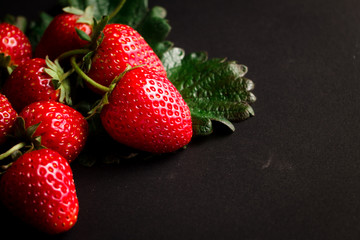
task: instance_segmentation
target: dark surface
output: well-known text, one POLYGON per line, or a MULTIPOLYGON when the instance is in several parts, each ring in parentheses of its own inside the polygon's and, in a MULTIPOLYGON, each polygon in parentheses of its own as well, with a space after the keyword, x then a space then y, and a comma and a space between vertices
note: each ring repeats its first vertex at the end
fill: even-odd
MULTIPOLYGON (((169 38, 188 52, 206 50, 211 57, 227 57, 249 67, 248 77, 257 84, 254 93, 259 98, 253 106, 256 114, 254 118, 235 124, 236 132, 232 134, 217 133, 210 137, 194 140, 187 150, 154 159, 150 161, 127 161, 118 165, 99 164, 91 168, 84 167, 77 163, 72 164, 80 205, 79 220, 73 230, 50 239, 130 239, 134 240, 163 239, 247 239, 251 240, 280 239, 360 239, 360 154, 359 150, 360 76, 360 0, 268 0, 238 1, 232 0, 184 1, 150 0, 150 5, 162 5, 168 10, 168 18, 173 28, 169 38)), ((18 9, 17 1, 0 1, 0 12, 36 16, 38 10, 49 10, 53 4, 49 1, 27 1, 18 9)), ((12 220, 2 209, 1 226, 2 232, 17 227, 16 235, 26 231, 28 237, 48 238, 12 220)))

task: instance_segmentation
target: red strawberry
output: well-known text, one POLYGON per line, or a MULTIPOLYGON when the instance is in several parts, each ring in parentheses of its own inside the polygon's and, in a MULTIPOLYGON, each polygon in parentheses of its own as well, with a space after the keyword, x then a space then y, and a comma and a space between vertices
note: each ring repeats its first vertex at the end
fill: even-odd
POLYGON ((16 112, 12 107, 10 103, 6 97, 4 95, 0 94, 0 144, 4 143, 6 139, 6 135, 10 132, 13 125, 17 116, 16 112))
POLYGON ((108 104, 104 105, 100 115, 103 125, 106 130, 115 140, 126 145, 145 151, 157 153, 172 152, 188 144, 192 136, 192 125, 190 111, 187 105, 177 90, 169 80, 165 77, 158 75, 147 68, 141 67, 132 70, 125 74, 119 81, 111 93, 108 99, 108 104))
POLYGON ((22 63, 31 58, 32 54, 32 48, 30 43, 28 39, 25 35, 20 29, 15 26, 8 23, 0 23, 0 53, 4 54, 4 57, 10 56, 10 61, 9 65, 18 65, 22 63))
POLYGON ((59 153, 71 163, 78 155, 84 147, 88 133, 88 124, 85 118, 76 110, 64 104, 57 102, 44 101, 42 102, 35 102, 24 108, 22 112, 19 114, 25 121, 25 127, 27 128, 36 124, 40 123, 34 134, 34 137, 41 136, 41 143, 42 145, 59 153))
POLYGON ((38 58, 34 58, 27 61, 16 68, 4 84, 2 92, 6 95, 16 111, 21 111, 26 106, 33 102, 49 100, 60 101, 60 88, 55 89, 52 80, 57 80, 62 83, 65 83, 65 75, 58 63, 54 63, 48 60, 38 58))
POLYGON ((32 225, 42 231, 51 234, 57 234, 68 230, 73 227, 77 220, 79 208, 73 177, 72 171, 66 159, 56 152, 49 149, 42 149, 26 153, 18 158, 2 177, 0 183, 0 196, 2 201, 7 208, 25 222, 32 225))
POLYGON ((35 56, 40 58, 44 58, 48 55, 50 59, 54 59, 63 53, 74 49, 78 49, 83 47, 90 42, 88 42, 80 38, 76 31, 76 28, 83 31, 88 35, 91 35, 92 31, 92 25, 91 8, 89 8, 84 12, 80 10, 71 8, 65 8, 68 12, 57 15, 51 22, 45 31, 35 51, 35 56))
POLYGON ((159 58, 138 32, 129 26, 121 24, 109 24, 103 29, 104 36, 103 40, 97 49, 92 61, 92 65, 90 71, 88 72, 88 76, 100 84, 105 86, 109 86, 113 79, 122 73, 126 68, 128 66, 134 67, 140 65, 145 65, 162 76, 166 76, 166 72, 159 58))

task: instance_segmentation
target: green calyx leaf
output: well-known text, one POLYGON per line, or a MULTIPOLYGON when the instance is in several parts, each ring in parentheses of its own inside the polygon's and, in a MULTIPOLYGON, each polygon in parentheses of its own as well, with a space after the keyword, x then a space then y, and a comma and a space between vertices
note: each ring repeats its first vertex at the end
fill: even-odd
POLYGON ((45 60, 47 66, 44 70, 48 75, 52 77, 52 83, 55 89, 59 90, 60 94, 59 101, 63 103, 65 103, 69 105, 72 105, 72 101, 70 95, 70 82, 68 78, 68 76, 72 73, 72 69, 68 72, 64 73, 64 72, 58 61, 59 60, 51 61, 47 56, 45 60))
POLYGON ((82 10, 78 8, 71 6, 67 6, 69 7, 64 7, 63 10, 64 12, 76 15, 81 16, 85 14, 85 11, 82 10))
MULTIPOLYGON (((63 8, 63 11, 68 13, 80 16, 78 20, 77 19, 77 23, 84 23, 92 26, 93 24, 94 26, 94 7, 92 6, 88 6, 84 11, 75 7, 71 6, 63 8)), ((88 35, 83 31, 77 28, 75 28, 76 31, 80 38, 81 39, 86 41, 91 42, 91 37, 88 35)))
POLYGON ((40 149, 45 148, 41 143, 41 136, 34 136, 35 133, 39 126, 40 126, 41 122, 38 123, 33 125, 26 128, 25 121, 22 117, 17 117, 17 118, 14 125, 14 135, 10 136, 11 137, 22 143, 23 143, 22 148, 27 149, 27 151, 30 151, 34 149, 40 149))
POLYGON ((85 10, 82 10, 78 8, 71 6, 70 6, 63 8, 63 11, 68 13, 80 16, 80 17, 77 21, 77 23, 85 23, 91 25, 93 25, 94 11, 94 6, 92 5, 85 7, 85 10))
POLYGON ((0 53, 0 89, 1 89, 3 85, 8 78, 12 72, 17 66, 12 64, 11 63, 11 58, 10 56, 3 54, 5 53, 0 53))
POLYGON ((91 42, 91 37, 88 35, 83 31, 77 28, 75 28, 76 32, 80 38, 81 39, 86 41, 91 42))
POLYGON ((91 51, 95 51, 101 43, 104 37, 103 30, 108 23, 109 19, 109 17, 108 16, 104 16, 98 21, 94 20, 94 22, 93 29, 91 37, 90 46, 88 47, 91 51))
POLYGON ((0 53, 0 67, 4 68, 8 68, 6 67, 10 66, 11 58, 10 56, 3 54, 5 53, 0 53))
POLYGON ((125 76, 125 74, 134 69, 145 66, 143 65, 137 65, 139 66, 130 67, 132 66, 127 66, 125 70, 112 80, 112 81, 108 88, 109 90, 105 92, 105 93, 100 100, 96 102, 94 107, 88 112, 89 116, 86 118, 90 118, 96 114, 100 113, 102 109, 105 105, 109 104, 109 97, 119 81, 125 76))
POLYGON ((86 72, 90 71, 90 70, 92 63, 92 58, 94 54, 94 51, 91 51, 84 55, 84 56, 82 60, 82 66, 81 68, 86 72))
MULTIPOLYGON (((99 0, 95 1, 91 0, 66 0, 62 2, 66 6, 70 6, 79 9, 85 9, 88 5, 93 7, 93 15, 95 19, 100 19, 104 16, 110 16, 108 20, 111 23, 120 23, 128 25, 137 30, 144 38, 152 48, 156 54, 160 57, 174 45, 171 42, 166 40, 171 28, 166 18, 166 11, 163 7, 156 6, 151 9, 148 6, 148 0, 129 0, 125 2, 117 0, 99 0), (120 9, 118 12, 117 10, 120 4, 120 9)), ((95 49, 93 44, 92 50, 95 49)))
POLYGON ((165 53, 162 59, 163 63, 167 70, 169 80, 173 83, 189 106, 192 116, 195 135, 206 135, 211 134, 213 130, 212 121, 216 121, 221 123, 228 127, 232 132, 236 129, 231 122, 244 120, 254 115, 254 111, 250 104, 255 102, 256 98, 251 92, 255 84, 244 76, 248 72, 246 67, 235 62, 216 58, 209 60, 206 53, 194 53, 186 55, 182 49, 174 48, 165 53))

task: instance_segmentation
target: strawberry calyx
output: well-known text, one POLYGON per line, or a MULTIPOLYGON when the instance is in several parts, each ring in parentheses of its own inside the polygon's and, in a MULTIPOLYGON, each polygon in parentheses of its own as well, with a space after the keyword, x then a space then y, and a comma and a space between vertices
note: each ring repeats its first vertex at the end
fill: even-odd
POLYGON ((90 36, 80 29, 76 28, 76 32, 81 39, 89 42, 89 44, 84 48, 79 49, 71 50, 60 55, 57 59, 61 60, 71 56, 82 54, 84 55, 83 61, 85 66, 87 66, 86 69, 90 69, 91 63, 91 58, 94 53, 94 51, 98 48, 102 41, 104 36, 103 34, 103 30, 110 20, 115 17, 125 4, 126 0, 120 0, 119 4, 116 7, 109 15, 102 17, 99 21, 94 18, 94 6, 88 6, 84 11, 80 9, 73 7, 67 7, 63 8, 63 11, 73 14, 81 16, 76 23, 85 23, 90 25, 93 27, 92 32, 90 36))
POLYGON ((11 56, 7 55, 4 53, 0 53, 0 68, 5 69, 6 69, 6 70, 9 76, 12 72, 17 66, 12 64, 11 61, 11 56))
POLYGON ((89 71, 90 68, 92 63, 92 57, 95 52, 101 43, 103 39, 103 30, 107 24, 109 20, 109 16, 103 16, 101 20, 97 21, 94 21, 93 29, 92 32, 91 36, 89 36, 84 32, 79 29, 75 29, 78 35, 81 39, 89 42, 89 44, 83 48, 70 50, 70 51, 65 52, 59 56, 58 56, 56 60, 61 61, 70 57, 81 55, 83 56, 82 63, 82 67, 86 70, 84 71, 89 71))
POLYGON ((67 7, 63 8, 63 10, 64 12, 80 16, 80 17, 77 21, 77 23, 85 23, 91 25, 95 24, 94 23, 94 8, 93 6, 89 6, 84 10, 83 10, 73 7, 69 6, 71 7, 67 7))
POLYGON ((143 65, 139 65, 132 67, 129 65, 123 72, 113 79, 109 87, 104 86, 98 83, 92 79, 81 69, 76 61, 76 56, 72 56, 70 61, 73 68, 76 73, 85 81, 90 85, 95 88, 103 92, 104 92, 102 98, 95 103, 95 107, 91 109, 88 113, 89 115, 87 119, 91 118, 93 115, 100 112, 104 105, 108 104, 108 98, 112 92, 116 85, 123 77, 126 73, 134 69, 139 68, 145 66, 143 65))
POLYGON ((101 112, 102 108, 106 105, 109 104, 109 97, 111 94, 113 90, 119 81, 124 77, 126 73, 137 68, 143 67, 145 65, 138 65, 133 67, 129 66, 120 74, 116 77, 113 80, 109 86, 109 89, 103 96, 95 105, 95 107, 88 112, 89 116, 86 118, 88 119, 92 117, 94 115, 101 112))
POLYGON ((41 136, 34 136, 35 133, 41 122, 26 128, 24 118, 18 116, 14 124, 14 131, 13 135, 9 135, 10 138, 15 139, 18 143, 13 146, 9 149, 0 155, 0 161, 11 157, 11 161, 5 164, 1 164, 0 169, 0 175, 9 168, 15 160, 19 157, 24 153, 35 150, 47 148, 41 144, 41 136))
POLYGON ((96 21, 95 19, 94 21, 94 7, 92 6, 88 6, 84 11, 80 9, 73 7, 67 7, 63 8, 64 12, 80 16, 78 20, 75 22, 78 24, 82 24, 81 28, 75 27, 75 29, 80 38, 81 39, 86 41, 91 42, 91 39, 89 35, 88 35, 91 30, 91 29, 96 21))
POLYGON ((68 77, 72 72, 72 70, 69 71, 65 73, 61 66, 60 65, 58 60, 52 61, 46 56, 45 61, 47 66, 44 70, 48 75, 52 77, 52 83, 55 89, 60 91, 58 92, 60 92, 59 102, 64 103, 68 105, 72 105, 72 101, 70 95, 70 82, 68 78, 68 77))
POLYGON ((18 116, 15 122, 14 127, 14 133, 11 137, 17 140, 26 144, 25 146, 31 150, 37 149, 36 150, 42 149, 46 147, 41 144, 41 136, 34 136, 35 133, 41 123, 41 122, 38 123, 28 127, 26 127, 24 118, 20 116, 18 116))

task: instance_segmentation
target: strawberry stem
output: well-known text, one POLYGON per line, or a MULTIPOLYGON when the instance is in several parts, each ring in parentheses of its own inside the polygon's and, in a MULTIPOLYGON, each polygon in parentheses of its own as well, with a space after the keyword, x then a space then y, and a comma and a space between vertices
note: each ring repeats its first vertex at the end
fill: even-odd
POLYGON ((69 57, 76 55, 84 55, 86 54, 91 50, 87 49, 74 49, 76 50, 72 50, 62 53, 59 57, 58 56, 56 60, 60 61, 69 57))
POLYGON ((102 85, 96 82, 84 73, 81 69, 76 62, 76 60, 75 56, 72 56, 70 60, 72 66, 77 73, 89 84, 95 88, 101 91, 106 92, 110 91, 110 89, 109 88, 102 85))
POLYGON ((113 18, 113 17, 117 15, 117 14, 122 8, 126 1, 127 0, 121 0, 119 4, 117 6, 112 12, 109 16, 109 20, 113 18))
POLYGON ((12 166, 13 162, 8 163, 10 164, 2 165, 0 167, 0 176, 6 172, 8 168, 10 168, 12 166))
POLYGON ((20 142, 22 143, 19 143, 15 145, 4 153, 2 154, 0 154, 0 160, 2 160, 6 158, 15 152, 26 146, 26 143, 24 142, 20 142))

